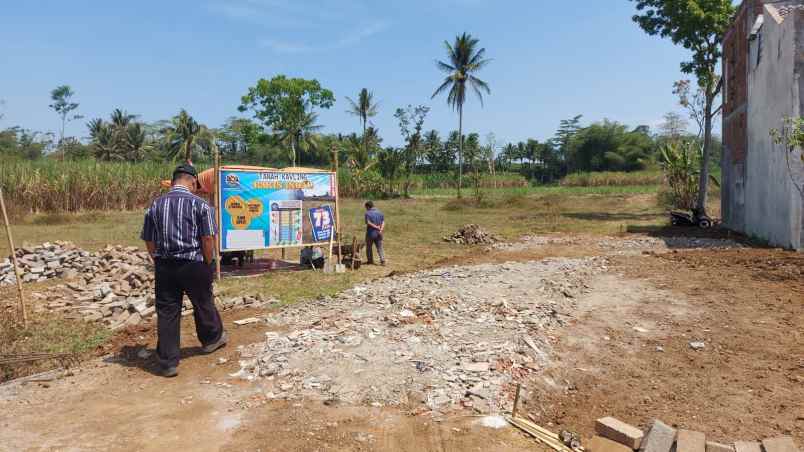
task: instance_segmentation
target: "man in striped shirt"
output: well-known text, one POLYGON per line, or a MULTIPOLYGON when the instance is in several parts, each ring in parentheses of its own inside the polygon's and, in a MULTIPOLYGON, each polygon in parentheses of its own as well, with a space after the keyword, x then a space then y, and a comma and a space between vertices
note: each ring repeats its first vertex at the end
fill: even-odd
POLYGON ((180 351, 180 325, 183 294, 187 294, 192 304, 197 336, 205 353, 211 353, 225 345, 227 341, 220 316, 215 306, 212 289, 215 224, 213 209, 201 198, 191 193, 197 186, 197 172, 193 166, 186 164, 177 167, 174 172, 170 191, 154 201, 146 213, 141 237, 155 263, 155 290, 158 338, 157 351, 161 376, 176 377, 180 351))

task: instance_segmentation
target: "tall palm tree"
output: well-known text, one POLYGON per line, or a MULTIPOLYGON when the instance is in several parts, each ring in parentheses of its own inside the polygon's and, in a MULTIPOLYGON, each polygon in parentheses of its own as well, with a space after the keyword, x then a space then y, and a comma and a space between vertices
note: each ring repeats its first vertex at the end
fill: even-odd
POLYGON ((458 196, 461 197, 463 152, 463 136, 462 132, 463 108, 466 98, 467 86, 471 88, 483 105, 483 91, 490 95, 490 88, 486 82, 478 78, 474 74, 487 65, 491 60, 485 58, 485 48, 478 48, 479 40, 464 32, 461 36, 456 36, 454 43, 444 42, 449 62, 437 61, 436 66, 447 75, 441 85, 436 89, 431 98, 435 97, 445 91, 450 90, 446 102, 459 112, 459 173, 458 196))
POLYGON ((512 166, 512 164, 515 159, 516 153, 516 148, 513 143, 509 143, 504 147, 503 154, 505 157, 509 170, 512 166))
POLYGON ((363 88, 359 93, 357 101, 354 100, 349 97, 346 98, 350 103, 350 107, 347 111, 347 113, 358 116, 361 121, 363 129, 363 144, 365 154, 368 154, 368 147, 367 124, 369 118, 376 116, 378 109, 378 103, 374 102, 374 94, 365 88, 363 88))
POLYGON ((171 124, 163 130, 165 141, 165 145, 168 158, 175 160, 178 155, 183 154, 184 158, 187 163, 192 163, 192 157, 194 149, 200 148, 201 149, 207 148, 214 144, 214 133, 204 125, 198 123, 186 110, 182 109, 178 115, 171 120, 171 124))
POLYGON ((315 112, 305 112, 296 117, 292 117, 285 121, 276 128, 277 132, 276 137, 278 141, 291 147, 291 158, 294 168, 297 164, 297 148, 302 149, 315 147, 318 143, 316 132, 324 126, 316 124, 318 116, 315 112))

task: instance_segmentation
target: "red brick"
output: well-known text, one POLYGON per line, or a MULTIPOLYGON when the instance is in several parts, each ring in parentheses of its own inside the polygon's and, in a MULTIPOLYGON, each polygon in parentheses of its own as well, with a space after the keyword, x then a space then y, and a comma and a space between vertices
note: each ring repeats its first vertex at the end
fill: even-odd
POLYGON ((633 449, 612 440, 599 436, 594 436, 585 449, 589 452, 633 452, 633 449))
POLYGON ((706 452, 706 439, 704 433, 684 429, 680 429, 677 435, 676 452, 706 452))
POLYGON ((595 426, 595 432, 599 435, 627 446, 632 449, 639 449, 643 436, 643 432, 637 428, 612 417, 606 417, 597 420, 595 426))
POLYGON ((766 439, 761 442, 764 448, 764 452, 799 452, 791 436, 785 436, 779 437, 766 439))
POLYGON ((761 449, 760 443, 756 442, 750 442, 738 441, 734 444, 735 448, 735 452, 762 452, 761 449))

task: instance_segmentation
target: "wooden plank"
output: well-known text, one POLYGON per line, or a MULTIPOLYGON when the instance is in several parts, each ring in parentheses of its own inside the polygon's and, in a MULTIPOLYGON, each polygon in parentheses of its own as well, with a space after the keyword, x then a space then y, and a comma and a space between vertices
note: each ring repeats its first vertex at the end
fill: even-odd
POLYGON ((24 298, 22 284, 22 277, 19 268, 16 256, 16 252, 13 241, 12 233, 4 201, 4 197, 2 187, 0 187, 0 208, 1 208, 8 240, 12 263, 14 268, 16 284, 17 285, 19 301, 19 306, 21 313, 23 326, 27 326, 27 313, 24 298))

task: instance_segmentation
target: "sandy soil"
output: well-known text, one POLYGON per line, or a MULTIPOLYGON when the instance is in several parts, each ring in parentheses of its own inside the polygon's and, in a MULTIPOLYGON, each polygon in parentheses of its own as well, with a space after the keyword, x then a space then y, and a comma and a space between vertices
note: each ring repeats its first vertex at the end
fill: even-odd
MULTIPOLYGON (((613 248, 597 239, 580 236, 576 240, 507 250, 491 249, 478 253, 471 263, 537 259, 556 256, 574 257, 605 254, 613 261, 610 270, 588 282, 592 291, 577 302, 579 311, 570 324, 550 333, 554 365, 527 382, 522 412, 547 428, 575 430, 588 439, 596 417, 611 415, 642 426, 656 416, 672 424, 697 429, 718 440, 754 439, 777 434, 792 434, 800 446, 804 440, 804 255, 767 249, 686 250, 633 246, 613 248), (692 351, 689 341, 705 341, 704 350, 692 351)), ((152 376, 153 362, 136 356, 142 346, 153 346, 153 331, 146 329, 128 332, 115 343, 115 356, 72 369, 73 375, 47 382, 11 383, 0 386, 0 450, 388 450, 539 450, 531 440, 512 428, 484 428, 468 409, 441 416, 413 415, 399 409, 366 407, 309 400, 282 402, 267 400, 257 385, 228 377, 238 368, 236 346, 263 340, 265 325, 232 326, 231 320, 253 316, 253 310, 225 314, 233 344, 212 356, 199 355, 189 322, 184 328, 185 355, 178 378, 167 380, 152 376)))

